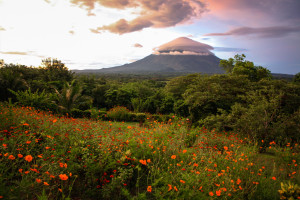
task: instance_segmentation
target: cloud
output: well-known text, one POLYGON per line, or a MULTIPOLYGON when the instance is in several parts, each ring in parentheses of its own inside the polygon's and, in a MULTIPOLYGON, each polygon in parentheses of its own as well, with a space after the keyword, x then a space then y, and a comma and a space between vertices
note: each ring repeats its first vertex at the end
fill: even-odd
POLYGON ((224 33, 211 33, 203 35, 205 36, 239 36, 254 35, 259 37, 268 38, 274 38, 283 37, 291 33, 298 32, 300 32, 300 26, 298 27, 278 26, 275 26, 271 27, 263 27, 259 28, 245 27, 241 27, 230 30, 224 33))
POLYGON ((223 47, 214 47, 214 51, 225 52, 244 52, 248 50, 241 48, 237 48, 223 47))
POLYGON ((24 52, 20 51, 0 51, 0 54, 16 55, 27 56, 34 56, 42 58, 43 58, 46 56, 38 55, 33 51, 24 52))
POLYGON ((113 33, 121 34, 128 33, 141 30, 145 28, 149 27, 153 25, 151 21, 140 19, 136 19, 129 22, 124 19, 120 19, 120 20, 114 23, 107 26, 98 27, 97 30, 99 32, 102 30, 107 30, 113 33))
POLYGON ((161 52, 156 51, 154 52, 153 53, 153 54, 158 55, 200 55, 202 56, 211 55, 214 53, 207 52, 199 53, 191 51, 177 51, 161 52))
POLYGON ((230 19, 239 20, 243 19, 247 20, 249 25, 249 22, 257 22, 259 19, 261 23, 265 23, 266 19, 276 22, 280 21, 286 23, 287 21, 294 22, 299 22, 300 18, 300 14, 299 10, 300 6, 300 1, 298 0, 250 0, 252 1, 246 0, 224 0, 220 1, 210 0, 206 0, 211 14, 222 18, 223 19, 230 19))
POLYGON ((0 26, 0 31, 6 31, 6 29, 0 26))
POLYGON ((134 47, 141 48, 143 47, 141 44, 137 43, 133 45, 134 47))
POLYGON ((75 4, 86 9, 90 12, 94 9, 96 4, 106 7, 120 9, 135 8, 139 10, 139 16, 132 20, 128 21, 124 19, 120 19, 114 23, 96 28, 94 32, 109 31, 113 33, 122 34, 128 33, 141 30, 145 28, 152 27, 156 28, 171 27, 180 24, 186 23, 195 18, 200 18, 203 13, 207 11, 206 5, 199 0, 71 0, 71 3, 75 4))
POLYGON ((193 52, 193 55, 201 55, 214 54, 209 51, 214 49, 212 46, 193 40, 186 37, 179 37, 154 49, 154 54, 167 54, 178 55, 179 53, 182 54, 187 54, 191 55, 192 53, 190 52, 193 52))
POLYGON ((17 55, 29 55, 29 52, 20 52, 16 51, 6 52, 1 51, 0 53, 3 54, 17 55))

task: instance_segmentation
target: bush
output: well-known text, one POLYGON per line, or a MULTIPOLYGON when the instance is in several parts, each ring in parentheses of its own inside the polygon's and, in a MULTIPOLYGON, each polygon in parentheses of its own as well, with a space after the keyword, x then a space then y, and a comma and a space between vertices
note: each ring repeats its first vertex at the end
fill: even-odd
POLYGON ((71 111, 71 113, 70 113, 73 118, 90 118, 91 116, 91 111, 89 110, 85 110, 85 111, 75 108, 74 107, 71 111))
POLYGON ((132 114, 131 113, 126 107, 118 106, 116 107, 115 107, 109 110, 106 115, 109 120, 120 121, 131 121, 132 117, 131 119, 132 114))
POLYGON ((49 110, 53 111, 57 110, 57 106, 56 105, 53 101, 55 97, 55 95, 48 93, 47 93, 43 90, 44 91, 40 92, 37 90, 36 92, 32 92, 30 88, 28 90, 22 91, 17 91, 9 90, 11 93, 15 95, 17 100, 20 105, 26 106, 33 107, 37 109, 45 110, 45 111, 49 110))
POLYGON ((132 120, 134 121, 141 122, 145 122, 145 121, 147 117, 148 116, 144 113, 132 113, 132 120))

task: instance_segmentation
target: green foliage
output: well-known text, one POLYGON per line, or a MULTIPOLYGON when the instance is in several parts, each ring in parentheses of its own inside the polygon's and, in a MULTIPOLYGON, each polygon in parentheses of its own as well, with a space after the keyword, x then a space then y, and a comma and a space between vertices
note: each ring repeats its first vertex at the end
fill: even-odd
POLYGON ((26 90, 28 87, 27 81, 23 78, 23 74, 19 72, 19 69, 22 67, 20 66, 10 64, 12 65, 4 65, 4 67, 1 67, 0 70, 0 100, 6 100, 9 98, 15 97, 13 95, 9 90, 15 90, 13 91, 22 90, 26 90))
POLYGON ((293 200, 299 199, 300 193, 300 188, 297 184, 291 183, 290 181, 286 183, 281 182, 281 189, 279 190, 278 191, 280 195, 280 199, 284 199, 293 200))
POLYGON ((188 105, 189 111, 191 118, 194 122, 198 121, 199 119, 203 119, 209 115, 217 113, 218 109, 230 110, 230 108, 234 103, 243 101, 241 97, 250 87, 250 81, 243 76, 237 76, 215 75, 212 76, 201 76, 196 79, 194 83, 190 85, 183 95, 185 99, 185 104, 188 105), (240 86, 243 85, 243 87, 240 86))
POLYGON ((108 111, 107 112, 107 118, 115 121, 130 121, 131 117, 131 112, 125 107, 118 106, 113 108, 108 111))
POLYGON ((300 83, 300 72, 296 74, 295 73, 293 80, 294 83, 300 83))
POLYGON ((60 61, 60 60, 52 58, 47 58, 42 60, 42 66, 43 74, 45 81, 49 82, 50 81, 55 81, 68 82, 72 80, 73 78, 73 73, 70 71, 68 69, 65 65, 65 64, 60 61))
POLYGON ((32 92, 30 88, 28 90, 22 91, 17 91, 9 90, 11 93, 15 95, 17 100, 20 105, 32 107, 43 110, 48 110, 55 111, 58 109, 53 101, 56 97, 55 95, 47 93, 43 90, 44 91, 40 92, 37 90, 36 92, 32 92))
POLYGON ((271 78, 271 74, 269 70, 260 66, 254 66, 254 63, 250 61, 245 60, 246 56, 244 54, 240 55, 238 55, 238 54, 234 56, 234 60, 233 58, 229 58, 228 60, 221 60, 220 62, 220 66, 228 73, 234 75, 246 75, 249 80, 254 81, 258 81, 265 78, 269 79, 271 78))
POLYGON ((57 101, 58 105, 62 112, 69 113, 71 113, 72 109, 77 108, 81 108, 81 110, 84 110, 89 108, 92 104, 92 99, 88 97, 82 95, 82 89, 78 83, 75 80, 70 83, 65 82, 63 89, 59 92, 56 88, 55 91, 57 95, 57 101))

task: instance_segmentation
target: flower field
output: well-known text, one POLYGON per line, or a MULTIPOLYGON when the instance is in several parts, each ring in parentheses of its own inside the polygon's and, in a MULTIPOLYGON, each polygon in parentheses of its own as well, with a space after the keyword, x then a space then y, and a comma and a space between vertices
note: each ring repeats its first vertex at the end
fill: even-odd
POLYGON ((267 153, 262 154, 258 153, 259 149, 256 143, 246 138, 240 138, 237 134, 210 132, 203 128, 195 129, 188 127, 186 119, 179 119, 175 117, 166 123, 161 123, 154 121, 147 121, 142 127, 137 123, 130 123, 67 118, 54 115, 49 112, 43 112, 27 107, 17 107, 6 104, 0 104, 0 198, 5 199, 276 199, 292 197, 299 200, 300 190, 296 184, 300 184, 299 165, 299 145, 295 143, 288 143, 284 146, 279 146, 274 142, 269 143, 267 153), (281 190, 288 183, 292 184, 294 189, 281 190))

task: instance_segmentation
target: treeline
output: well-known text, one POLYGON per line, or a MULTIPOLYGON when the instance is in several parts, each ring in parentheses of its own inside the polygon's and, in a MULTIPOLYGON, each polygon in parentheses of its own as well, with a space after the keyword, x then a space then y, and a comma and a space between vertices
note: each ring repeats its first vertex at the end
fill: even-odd
POLYGON ((142 80, 133 76, 112 79, 106 76, 77 75, 68 70, 66 66, 59 60, 49 58, 42 61, 41 66, 37 68, 20 65, 6 64, 2 61, 0 71, 0 95, 1 101, 8 101, 9 98, 22 105, 35 107, 44 110, 50 110, 57 113, 66 114, 76 117, 81 116, 95 116, 100 115, 107 118, 107 113, 112 113, 115 107, 124 107, 121 112, 126 116, 135 116, 129 119, 140 119, 143 113, 171 115, 188 118, 194 126, 203 126, 220 131, 233 131, 238 132, 254 139, 263 147, 267 146, 267 142, 275 139, 278 143, 284 140, 298 141, 300 137, 300 73, 294 76, 293 81, 279 80, 272 78, 270 71, 260 66, 255 66, 252 62, 245 60, 245 55, 236 55, 236 57, 220 61, 220 65, 228 72, 224 75, 212 75, 192 74, 184 76, 158 79, 150 78, 142 80), (125 112, 138 113, 140 115, 126 115, 125 112))

